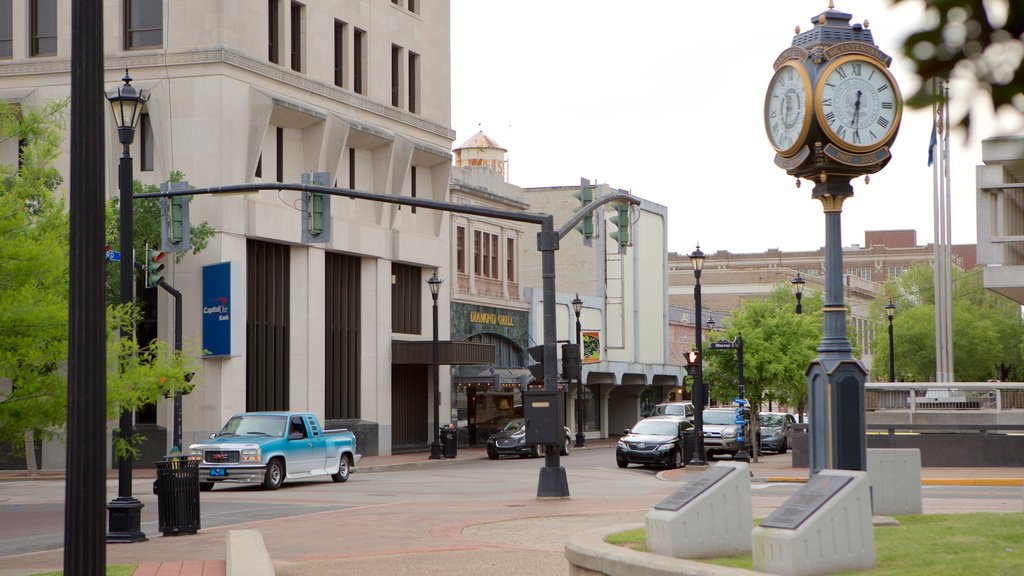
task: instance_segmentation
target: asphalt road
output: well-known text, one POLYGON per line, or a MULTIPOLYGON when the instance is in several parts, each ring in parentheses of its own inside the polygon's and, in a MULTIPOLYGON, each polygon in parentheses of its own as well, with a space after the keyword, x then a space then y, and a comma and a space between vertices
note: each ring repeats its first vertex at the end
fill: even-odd
MULTIPOLYGON (((642 521, 644 513, 680 486, 686 476, 668 480, 658 478, 657 470, 634 467, 617 469, 611 448, 575 451, 560 461, 566 470, 571 495, 570 499, 539 499, 535 496, 542 459, 466 460, 408 469, 353 474, 348 483, 336 484, 328 480, 288 482, 277 492, 246 486, 222 486, 201 494, 202 528, 196 535, 163 538, 157 530, 156 498, 152 493, 152 479, 135 479, 132 492, 144 504, 142 529, 150 539, 145 543, 107 545, 108 564, 171 559, 224 559, 224 526, 258 528, 281 574, 334 574, 343 565, 353 573, 443 573, 454 564, 463 568, 475 562, 508 563, 508 574, 567 572, 561 550, 566 539, 579 531, 597 526, 642 521), (366 572, 364 566, 380 566, 383 572, 366 572), (414 572, 398 570, 393 563, 409 566, 414 572)), ((0 576, 24 574, 62 566, 64 481, 60 480, 11 480, 0 482, 0 576)), ((925 509, 1024 511, 1021 487, 924 486, 925 509)), ((794 484, 753 483, 754 516, 768 515, 800 486, 794 484)), ((108 482, 108 498, 116 497, 117 482, 108 482)))

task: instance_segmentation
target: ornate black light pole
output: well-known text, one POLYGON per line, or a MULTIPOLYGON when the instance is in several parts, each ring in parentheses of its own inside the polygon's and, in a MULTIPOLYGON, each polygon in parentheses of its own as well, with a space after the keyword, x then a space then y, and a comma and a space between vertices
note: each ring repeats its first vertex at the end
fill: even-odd
MULTIPOLYGON (((132 173, 133 169, 130 148, 141 113, 149 94, 130 85, 131 79, 127 69, 123 78, 124 84, 107 93, 118 129, 118 135, 122 148, 118 172, 120 227, 119 231, 121 256, 119 273, 120 293, 120 304, 132 304, 134 297, 133 210, 132 173)), ((147 540, 141 529, 141 502, 132 497, 132 464, 130 455, 119 459, 118 470, 118 498, 108 503, 109 520, 107 543, 128 543, 147 540)), ((132 436, 132 411, 126 409, 121 413, 119 425, 121 440, 128 441, 132 436)))
POLYGON ((439 290, 443 280, 438 277, 435 271, 427 281, 430 289, 433 302, 432 316, 433 322, 433 338, 432 342, 434 393, 434 439, 431 445, 429 459, 439 459, 443 458, 440 440, 440 394, 439 371, 438 328, 438 307, 437 302, 439 290))
POLYGON ((888 319, 889 360, 889 382, 895 382, 894 357, 893 323, 893 320, 896 309, 895 305, 890 298, 889 302, 885 307, 886 314, 888 319))
POLYGON ((695 449, 688 465, 702 466, 706 465, 704 446, 703 427, 703 412, 706 401, 702 375, 703 354, 702 345, 702 311, 700 278, 705 257, 698 244, 694 252, 689 255, 695 278, 694 293, 695 319, 695 348, 698 353, 698 361, 693 374, 694 425, 696 440, 695 449))
MULTIPOLYGON (((575 438, 575 447, 581 447, 585 446, 585 439, 584 428, 585 424, 584 407, 584 388, 582 380, 582 367, 579 378, 577 378, 577 430, 575 438)), ((581 341, 581 327, 580 316, 582 309, 583 302, 577 293, 575 297, 571 302, 574 311, 576 322, 576 342, 579 347, 582 361, 583 349, 583 345, 581 341)))
POLYGON ((805 280, 801 277, 799 271, 797 275, 791 282, 797 302, 795 312, 797 315, 802 314, 802 301, 801 303, 803 288, 804 288, 805 280))

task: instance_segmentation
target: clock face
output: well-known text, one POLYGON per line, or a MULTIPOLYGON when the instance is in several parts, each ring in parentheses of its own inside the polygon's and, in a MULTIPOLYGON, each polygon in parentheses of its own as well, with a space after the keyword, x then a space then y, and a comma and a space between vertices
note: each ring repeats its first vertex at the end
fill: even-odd
POLYGON ((815 109, 819 124, 834 143, 852 152, 866 152, 879 148, 889 141, 897 129, 901 118, 902 102, 898 87, 885 67, 871 59, 856 54, 839 58, 825 69, 818 83, 815 96, 815 109))
POLYGON ((765 100, 764 118, 766 131, 771 144, 781 156, 789 156, 796 152, 803 144, 810 125, 811 115, 811 89, 810 80, 803 66, 796 62, 787 62, 778 68, 769 85, 765 100))

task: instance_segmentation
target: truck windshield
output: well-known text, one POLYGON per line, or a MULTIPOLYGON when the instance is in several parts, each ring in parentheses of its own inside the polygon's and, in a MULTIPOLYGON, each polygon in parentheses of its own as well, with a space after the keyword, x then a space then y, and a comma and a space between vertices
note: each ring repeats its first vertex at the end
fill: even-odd
POLYGON ((245 415, 243 416, 234 416, 227 422, 218 435, 222 436, 235 435, 262 435, 276 437, 282 437, 284 432, 286 420, 285 416, 263 416, 245 415))
POLYGON ((731 411, 705 411, 703 414, 703 421, 705 424, 726 425, 735 423, 736 415, 735 411, 729 410, 731 411))

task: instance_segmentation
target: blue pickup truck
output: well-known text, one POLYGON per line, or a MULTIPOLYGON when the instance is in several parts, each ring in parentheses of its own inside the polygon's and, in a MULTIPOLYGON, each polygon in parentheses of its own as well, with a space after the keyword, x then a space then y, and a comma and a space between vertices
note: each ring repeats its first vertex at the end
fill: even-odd
POLYGON ((190 445, 190 455, 200 458, 200 490, 211 491, 215 484, 221 482, 260 483, 268 490, 277 490, 286 479, 308 478, 328 475, 336 482, 346 482, 353 468, 360 458, 356 451, 355 435, 347 430, 323 430, 316 416, 311 413, 285 412, 250 412, 233 415, 218 433, 211 435, 210 441, 190 445))

